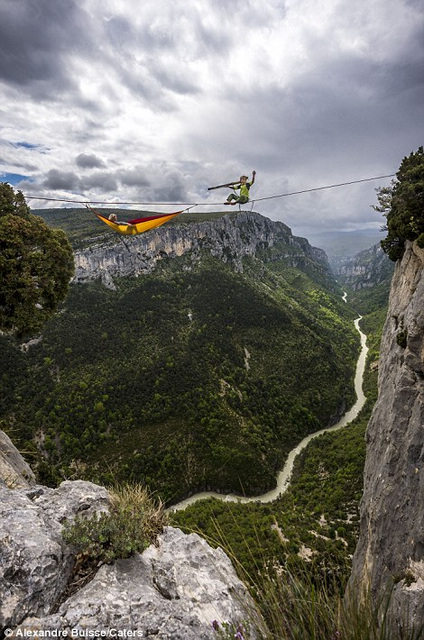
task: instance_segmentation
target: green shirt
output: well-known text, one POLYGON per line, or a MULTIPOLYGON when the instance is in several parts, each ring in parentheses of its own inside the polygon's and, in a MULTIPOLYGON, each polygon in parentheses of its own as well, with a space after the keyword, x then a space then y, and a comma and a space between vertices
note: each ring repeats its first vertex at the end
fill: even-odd
POLYGON ((240 189, 240 196, 244 196, 248 198, 249 198, 249 190, 251 186, 251 183, 247 182, 245 184, 241 183, 233 187, 236 189, 240 189))

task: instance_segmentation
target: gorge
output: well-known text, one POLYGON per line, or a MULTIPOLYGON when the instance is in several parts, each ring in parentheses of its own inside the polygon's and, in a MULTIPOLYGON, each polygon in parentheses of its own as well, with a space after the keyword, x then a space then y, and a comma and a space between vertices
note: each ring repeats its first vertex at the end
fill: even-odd
POLYGON ((336 431, 349 425, 350 422, 356 418, 364 405, 366 398, 364 394, 362 386, 368 348, 366 344, 366 335, 360 330, 359 323, 361 318, 359 317, 354 324, 361 337, 361 349, 356 367, 355 378, 355 384, 356 400, 354 404, 335 424, 308 435, 293 449, 289 453, 283 468, 278 474, 275 488, 262 495, 247 497, 231 494, 224 495, 216 492, 202 492, 191 496, 170 507, 170 512, 178 511, 201 500, 213 497, 229 502, 236 502, 242 504, 253 502, 259 502, 264 503, 271 502, 277 498, 287 490, 293 470, 294 463, 296 458, 306 446, 315 438, 325 433, 336 431))
POLYGON ((15 359, 28 373, 4 385, 7 392, 23 399, 10 405, 10 419, 26 439, 30 423, 41 458, 48 483, 73 474, 75 467, 86 472, 85 479, 103 483, 112 475, 119 481, 137 480, 157 491, 170 504, 200 489, 256 495, 275 486, 275 476, 289 450, 306 435, 336 421, 354 399, 353 377, 359 344, 358 334, 353 325, 354 311, 344 303, 323 252, 310 246, 307 240, 293 236, 288 227, 252 212, 206 220, 197 218, 122 242, 109 234, 76 250, 76 278, 62 312, 47 326, 40 341, 30 343, 25 354, 8 349, 3 360, 15 359))
MULTIPOLYGON (((236 622, 243 614, 231 599, 230 593, 246 594, 224 558, 211 552, 196 538, 188 539, 173 529, 164 531, 158 550, 152 549, 143 557, 102 568, 93 584, 55 610, 54 606, 69 574, 73 554, 61 539, 60 530, 63 515, 106 508, 107 496, 104 490, 91 483, 67 481, 55 489, 37 485, 30 469, 21 459, 8 438, 2 438, 3 461, 12 460, 13 464, 0 466, 4 473, 0 488, 2 494, 1 543, 4 562, 2 567, 0 620, 3 627, 19 625, 27 617, 32 628, 71 628, 82 620, 88 625, 101 625, 105 619, 116 625, 119 617, 134 628, 143 623, 145 636, 163 634, 163 638, 214 638, 210 625, 213 612, 222 607, 226 617, 236 622), (206 575, 201 594, 210 594, 213 584, 218 590, 200 604, 203 597, 195 596, 198 565, 202 566, 206 575), (141 576, 147 580, 140 587, 153 598, 145 602, 134 584, 141 576), (213 573, 212 566, 223 560, 221 577, 213 573), (35 587, 32 600, 28 598, 29 586, 35 587), (189 607, 190 617, 183 617, 183 609, 189 607), (35 549, 35 561, 30 564, 30 557, 35 549), (177 561, 174 549, 182 550, 177 561), (38 550, 45 559, 40 565, 38 550), (152 611, 158 614, 153 624, 152 611)), ((359 600, 368 588, 376 607, 391 589, 388 623, 396 640, 424 624, 423 455, 424 393, 424 251, 414 243, 407 242, 403 258, 397 262, 379 360, 379 395, 367 432, 367 453, 360 536, 354 557, 349 592, 359 600)), ((246 214, 244 220, 254 232, 243 238, 243 226, 226 220, 205 236, 197 230, 189 244, 181 244, 184 273, 191 273, 203 249, 216 253, 221 262, 231 262, 241 274, 248 264, 238 257, 238 246, 244 245, 245 259, 268 249, 267 259, 274 265, 283 255, 290 267, 299 266, 323 281, 327 276, 326 257, 302 240, 293 238, 285 226, 279 227, 286 241, 279 245, 274 240, 275 227, 254 214, 246 214)), ((100 279, 113 293, 127 275, 126 255, 138 274, 150 274, 148 254, 157 265, 174 256, 171 227, 155 245, 121 245, 115 256, 107 245, 93 245, 77 259, 79 283, 100 279)), ((42 358, 36 365, 44 383, 54 389, 66 376, 66 363, 81 357, 76 344, 65 343, 55 351, 52 338, 44 338, 46 344, 30 345, 29 350, 40 351, 42 358)), ((198 318, 188 304, 180 315, 185 335, 198 318)), ((246 375, 254 359, 248 359, 244 342, 237 355, 242 373, 246 375)), ((235 383, 220 386, 221 398, 231 393, 231 401, 238 404, 240 398, 235 383)), ((84 391, 80 377, 77 382, 64 387, 69 396, 84 391)), ((60 397, 51 396, 55 401, 48 419, 55 420, 60 410, 60 397)), ((97 396, 93 411, 101 416, 107 401, 103 390, 101 407, 97 396)), ((106 351, 108 335, 96 339, 95 347, 106 351)), ((160 292, 156 291, 149 301, 167 294, 165 286, 160 292)), ((43 442, 53 451, 56 442, 52 438, 43 442)), ((291 304, 300 300, 299 288, 296 298, 290 288, 291 304)), ((171 372, 176 363, 165 359, 164 364, 171 372)), ((310 305, 316 305, 315 291, 307 300, 310 305)), ((264 266, 267 288, 273 282, 264 266)), ((100 297, 97 289, 92 289, 92 300, 100 297)), ((81 306, 73 319, 82 317, 81 306)), ((362 335, 362 356, 366 353, 362 335)))

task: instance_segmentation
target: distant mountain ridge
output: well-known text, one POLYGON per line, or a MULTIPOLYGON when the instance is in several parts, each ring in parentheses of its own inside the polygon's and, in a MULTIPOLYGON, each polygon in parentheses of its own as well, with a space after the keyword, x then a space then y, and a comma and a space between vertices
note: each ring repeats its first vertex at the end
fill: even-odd
POLYGON ((377 244, 357 254, 351 260, 345 260, 339 267, 333 267, 333 270, 339 282, 343 285, 347 285, 351 288, 356 291, 366 288, 370 288, 385 282, 389 290, 391 280, 394 270, 394 264, 384 252, 379 244, 377 244))
POLYGON ((214 220, 205 220, 201 218, 199 222, 186 222, 183 215, 177 222, 129 239, 110 234, 90 241, 89 245, 75 250, 75 262, 76 266, 75 281, 79 283, 93 281, 100 278, 105 285, 113 287, 113 279, 151 273, 160 260, 190 255, 191 262, 198 260, 202 252, 207 251, 212 256, 225 263, 232 263, 237 272, 243 272, 243 258, 259 256, 266 261, 284 260, 288 266, 321 270, 322 276, 329 279, 330 269, 326 254, 322 249, 312 247, 306 239, 294 236, 288 226, 281 222, 275 222, 255 212, 242 212, 237 214, 229 214, 214 220))

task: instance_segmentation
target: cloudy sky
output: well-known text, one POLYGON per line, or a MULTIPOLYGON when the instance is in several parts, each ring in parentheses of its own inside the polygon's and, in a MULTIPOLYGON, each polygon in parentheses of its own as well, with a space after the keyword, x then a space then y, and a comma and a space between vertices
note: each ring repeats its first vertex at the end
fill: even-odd
MULTIPOLYGON (((275 220, 283 220, 298 235, 330 230, 379 229, 384 220, 370 208, 376 201, 375 188, 391 183, 388 179, 262 201, 265 197, 395 173, 403 157, 423 144, 424 116, 424 3, 418 0, 177 0, 0 0, 0 179, 22 190, 25 196, 89 201, 171 203, 149 207, 160 212, 175 210, 174 203, 199 203, 198 212, 216 209, 229 193, 225 189, 208 192, 207 187, 233 180, 256 169, 258 177, 250 195, 258 200, 253 209, 275 220)), ((69 204, 32 199, 27 202, 34 208, 69 204)))

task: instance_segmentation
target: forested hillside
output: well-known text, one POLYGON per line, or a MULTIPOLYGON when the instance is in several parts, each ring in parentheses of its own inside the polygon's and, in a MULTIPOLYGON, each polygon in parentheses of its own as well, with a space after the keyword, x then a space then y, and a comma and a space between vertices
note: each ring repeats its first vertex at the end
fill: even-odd
POLYGON ((263 566, 284 567, 284 571, 301 577, 309 588, 343 590, 351 570, 351 560, 359 534, 359 507, 363 486, 363 470, 365 458, 365 432, 377 395, 377 378, 381 332, 386 315, 390 282, 386 282, 358 291, 348 290, 348 300, 363 317, 360 324, 367 337, 368 355, 363 384, 364 392, 367 398, 366 404, 355 421, 340 431, 329 432, 313 440, 296 459, 292 478, 287 491, 274 502, 266 504, 257 503, 239 504, 214 499, 202 500, 173 515, 174 523, 188 531, 199 531, 209 540, 223 546, 240 565, 242 575, 255 576, 262 573, 263 566))
POLYGON ((61 312, 47 325, 41 337, 24 350, 1 338, 2 425, 32 460, 43 482, 55 483, 64 477, 83 477, 102 482, 125 480, 141 481, 170 503, 202 487, 256 495, 274 485, 276 473, 290 448, 306 434, 331 422, 353 399, 352 379, 359 343, 352 321, 355 313, 344 304, 333 280, 323 276, 322 269, 296 269, 263 250, 262 255, 244 259, 242 274, 206 252, 194 263, 185 257, 163 260, 151 275, 118 281, 114 292, 97 283, 74 285, 61 312))

